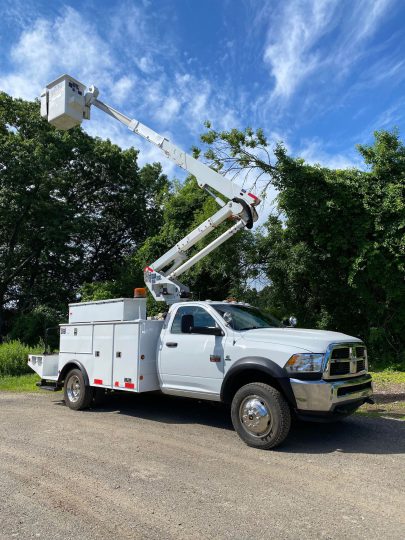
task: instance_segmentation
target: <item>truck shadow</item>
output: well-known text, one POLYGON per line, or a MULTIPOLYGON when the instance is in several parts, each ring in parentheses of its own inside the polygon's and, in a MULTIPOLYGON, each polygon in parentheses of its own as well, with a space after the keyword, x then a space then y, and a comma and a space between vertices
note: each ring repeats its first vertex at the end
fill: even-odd
MULTIPOLYGON (((283 445, 273 451, 284 453, 324 454, 333 452, 375 454, 394 454, 405 453, 405 422, 373 415, 355 414, 339 423, 311 423, 294 421, 289 435, 283 445)), ((198 424, 224 430, 233 430, 229 406, 218 403, 152 393, 139 395, 135 394, 120 393, 106 396, 101 404, 91 409, 88 413, 95 414, 106 412, 116 412, 123 415, 168 424, 198 424)))
POLYGON ((120 393, 107 395, 103 400, 101 404, 91 409, 94 412, 111 412, 116 411, 123 415, 135 417, 168 424, 200 424, 222 429, 233 430, 228 406, 220 403, 174 396, 165 395, 158 392, 145 394, 132 394, 121 392, 120 393))
POLYGON ((372 454, 398 454, 405 453, 405 422, 376 415, 355 414, 337 423, 311 423, 297 422, 292 428, 289 436, 279 451, 285 453, 291 453, 322 454, 331 452, 372 454))

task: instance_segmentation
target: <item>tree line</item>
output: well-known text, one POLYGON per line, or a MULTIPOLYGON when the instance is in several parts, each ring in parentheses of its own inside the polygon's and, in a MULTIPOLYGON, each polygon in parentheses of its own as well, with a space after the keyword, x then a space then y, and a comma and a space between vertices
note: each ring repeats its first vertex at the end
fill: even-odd
MULTIPOLYGON (((370 358, 376 365, 403 365, 405 344, 405 148, 397 132, 376 131, 373 144, 357 146, 364 163, 364 167, 339 170, 308 164, 302 159, 291 157, 280 142, 271 153, 263 131, 250 129, 216 132, 208 123, 199 148, 193 152, 219 171, 244 176, 266 198, 272 185, 278 190, 274 207, 263 227, 238 234, 182 276, 197 298, 223 299, 234 295, 282 318, 295 314, 301 327, 338 330, 363 338, 368 345, 370 358)), ((65 133, 57 131, 39 116, 39 103, 14 99, 2 92, 0 96, 0 335, 2 339, 19 339, 28 344, 38 343, 46 328, 67 320, 67 303, 71 301, 131 296, 133 288, 143 284, 142 268, 158 257, 217 209, 215 201, 197 186, 192 176, 182 183, 166 178, 158 162, 139 167, 137 149, 123 150, 110 142, 89 136, 78 127, 65 133)), ((149 309, 155 312, 164 309, 149 298, 149 309)))

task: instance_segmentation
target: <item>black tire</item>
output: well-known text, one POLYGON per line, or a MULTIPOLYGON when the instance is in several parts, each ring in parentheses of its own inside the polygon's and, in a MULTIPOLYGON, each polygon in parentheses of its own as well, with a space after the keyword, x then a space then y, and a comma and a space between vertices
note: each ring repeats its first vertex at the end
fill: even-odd
POLYGON ((261 449, 269 449, 274 448, 282 443, 289 433, 291 424, 291 416, 290 409, 288 404, 280 392, 272 386, 262 383, 250 383, 240 388, 233 397, 231 408, 231 416, 233 425, 235 430, 243 441, 249 446, 261 449))
POLYGON ((83 375, 80 369, 72 369, 67 375, 64 382, 64 396, 65 404, 70 408, 74 410, 80 410, 87 409, 90 405, 94 396, 94 387, 86 386, 83 375))

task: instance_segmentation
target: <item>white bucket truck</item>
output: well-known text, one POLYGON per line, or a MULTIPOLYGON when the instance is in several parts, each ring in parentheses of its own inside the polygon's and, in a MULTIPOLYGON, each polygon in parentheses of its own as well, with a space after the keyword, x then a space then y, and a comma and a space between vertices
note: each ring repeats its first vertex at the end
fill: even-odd
POLYGON ((180 275, 242 228, 251 228, 257 217, 255 208, 261 200, 174 146, 166 139, 136 120, 132 120, 97 99, 99 91, 92 86, 86 93, 86 87, 67 74, 48 85, 41 96, 41 114, 59 129, 69 129, 89 117, 92 104, 114 117, 134 131, 162 149, 167 156, 196 177, 199 185, 214 197, 221 209, 144 270, 146 286, 156 300, 166 302, 170 307, 163 321, 148 319, 146 315, 146 289, 135 289, 135 298, 69 304, 69 323, 60 325, 60 349, 57 355, 29 355, 29 365, 41 376, 41 387, 63 390, 66 404, 76 410, 90 407, 97 393, 115 390, 139 393, 159 390, 166 394, 230 403, 233 426, 240 437, 250 446, 267 449, 276 447, 287 437, 293 414, 305 420, 328 420, 341 418, 353 412, 365 402, 371 401, 372 389, 365 345, 357 338, 334 332, 287 327, 272 317, 243 302, 229 301, 192 301, 188 288, 177 280, 180 275), (185 252, 229 217, 235 222, 229 229, 188 260, 185 252))

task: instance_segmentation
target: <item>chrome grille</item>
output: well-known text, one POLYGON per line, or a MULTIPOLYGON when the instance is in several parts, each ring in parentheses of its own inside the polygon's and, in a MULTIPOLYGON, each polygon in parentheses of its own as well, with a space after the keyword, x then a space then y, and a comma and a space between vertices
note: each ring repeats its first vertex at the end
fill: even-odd
POLYGON ((357 360, 357 372, 362 371, 366 369, 366 361, 364 357, 363 359, 359 360, 357 360))
POLYGON ((348 359, 350 356, 350 348, 348 347, 340 347, 332 350, 331 358, 334 359, 348 359))
POLYGON ((342 375, 350 373, 350 362, 348 361, 342 361, 338 362, 332 361, 330 365, 330 367, 329 371, 331 376, 334 375, 342 375))
POLYGON ((357 343, 343 343, 341 344, 331 344, 328 349, 326 355, 326 363, 323 376, 325 379, 332 378, 343 378, 354 377, 366 372, 368 368, 367 361, 367 354, 366 349, 363 344, 357 343))

